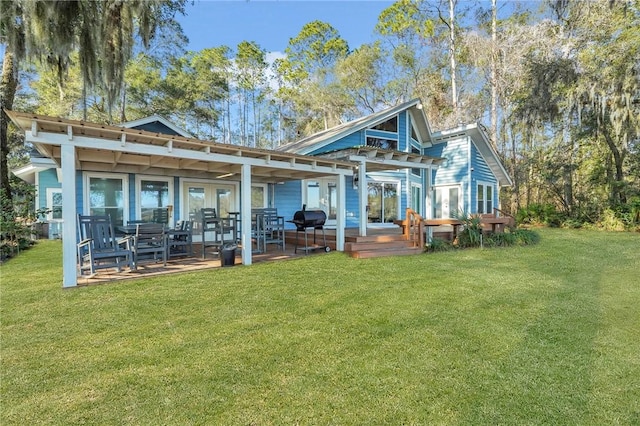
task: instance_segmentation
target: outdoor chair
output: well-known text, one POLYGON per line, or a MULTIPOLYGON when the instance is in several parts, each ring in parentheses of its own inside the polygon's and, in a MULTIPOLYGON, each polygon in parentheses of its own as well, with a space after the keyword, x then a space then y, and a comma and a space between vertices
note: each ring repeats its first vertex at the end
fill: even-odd
POLYGON ((88 270, 91 275, 95 274, 97 269, 117 268, 119 273, 125 266, 135 270, 135 268, 130 237, 121 238, 117 238, 115 234, 113 224, 110 216, 88 216, 78 215, 78 227, 81 240, 77 245, 77 253, 80 269, 80 274, 88 270))
POLYGON ((167 244, 167 235, 163 224, 147 223, 136 225, 136 233, 133 237, 133 247, 132 245, 134 266, 137 268, 140 258, 151 258, 158 262, 161 258, 164 266, 166 266, 168 249, 167 244))
POLYGON ((182 256, 193 256, 192 236, 193 222, 189 220, 185 220, 183 221, 178 221, 174 229, 172 229, 167 232, 168 236, 168 244, 169 248, 168 255, 169 257, 182 256))
POLYGON ((169 212, 167 208, 154 208, 152 214, 152 222, 161 224, 166 225, 169 223, 169 212))
POLYGON ((264 208, 260 209, 252 209, 252 215, 255 219, 252 232, 252 237, 256 240, 257 252, 266 252, 267 244, 277 244, 282 246, 283 252, 285 248, 284 217, 277 214, 277 209, 273 208, 264 208))
POLYGON ((236 223, 234 217, 218 217, 215 208, 202 208, 200 212, 200 217, 202 225, 202 258, 205 259, 206 255, 206 246, 214 246, 219 252, 222 246, 226 243, 236 243, 236 223), (207 240, 206 236, 207 232, 213 233, 212 239, 207 240))

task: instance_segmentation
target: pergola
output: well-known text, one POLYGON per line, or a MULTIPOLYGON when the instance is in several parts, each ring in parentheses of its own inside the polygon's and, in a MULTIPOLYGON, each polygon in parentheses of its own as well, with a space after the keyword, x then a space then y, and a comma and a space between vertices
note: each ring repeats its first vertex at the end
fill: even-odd
MULTIPOLYGON (((251 223, 251 183, 272 183, 330 176, 336 177, 337 189, 336 248, 340 251, 344 250, 346 176, 354 175, 355 164, 351 161, 294 154, 218 143, 179 136, 160 134, 139 130, 12 111, 5 111, 11 120, 24 131, 26 142, 33 144, 40 153, 49 158, 61 169, 62 195, 63 199, 62 218, 64 223, 75 224, 77 211, 76 196, 76 171, 83 170, 128 173, 140 173, 206 179, 226 179, 240 182, 241 223, 251 223)), ((73 287, 77 285, 76 257, 76 243, 78 239, 76 226, 66 226, 63 241, 63 287, 73 287)), ((242 261, 246 266, 252 263, 250 228, 244 227, 241 235, 242 261)))

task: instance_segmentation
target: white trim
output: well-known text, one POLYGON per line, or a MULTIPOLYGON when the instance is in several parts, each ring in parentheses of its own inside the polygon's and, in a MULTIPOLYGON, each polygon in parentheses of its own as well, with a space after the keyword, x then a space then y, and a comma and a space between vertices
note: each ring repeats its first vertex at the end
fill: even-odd
POLYGON ((495 184, 490 182, 484 181, 475 181, 476 197, 476 202, 474 208, 476 214, 493 214, 493 207, 495 198, 496 190, 495 184), (487 196, 487 188, 491 188, 492 195, 491 204, 491 211, 479 212, 477 208, 478 206, 479 195, 478 188, 479 184, 483 186, 483 210, 487 209, 486 208, 487 196))
MULTIPOLYGON (((141 180, 154 181, 160 181, 168 183, 168 205, 163 207, 173 206, 171 208, 175 208, 173 201, 174 201, 174 181, 173 177, 168 176, 148 175, 139 175, 135 174, 135 214, 136 218, 142 218, 141 207, 141 180)), ((173 210, 169 218, 169 226, 173 225, 173 214, 173 210)))
MULTIPOLYGON (((251 191, 252 191, 254 187, 259 187, 263 189, 263 200, 261 208, 262 207, 268 207, 270 206, 269 193, 269 185, 265 183, 252 183, 251 186, 251 191)), ((251 196, 251 201, 253 201, 253 199, 251 196)), ((253 204, 251 207, 253 208, 253 204)))
POLYGON ((140 119, 127 122, 119 124, 121 127, 130 128, 141 126, 155 122, 159 122, 180 135, 189 138, 194 137, 190 133, 183 129, 179 127, 165 118, 159 115, 152 115, 154 116, 145 117, 140 119))
MULTIPOLYGON (((453 188, 457 188, 459 192, 458 199, 458 205, 456 210, 456 214, 459 210, 464 212, 464 186, 461 182, 456 184, 444 184, 436 185, 432 186, 431 197, 435 197, 435 193, 437 189, 453 188)), ((432 200, 431 207, 432 211, 435 206, 435 200, 432 200)), ((451 205, 449 205, 449 217, 451 217, 451 205)), ((434 214, 430 212, 431 218, 436 218, 434 214)), ((448 199, 448 193, 447 195, 447 201, 448 199)))
MULTIPOLYGON (((52 222, 59 222, 63 219, 53 219, 53 193, 60 193, 62 196, 62 188, 52 187, 46 187, 46 205, 44 206, 52 210, 47 215, 47 221, 52 222)), ((62 205, 59 206, 62 207, 62 205)))
MULTIPOLYGON (((87 172, 83 172, 83 214, 88 215, 90 214, 90 182, 91 178, 120 179, 122 180, 123 188, 123 224, 126 224, 129 219, 130 221, 129 212, 129 177, 127 174, 117 173, 108 173, 85 171, 87 172)), ((116 221, 113 217, 112 220, 116 221)))
MULTIPOLYGON (((408 207, 412 205, 413 203, 413 188, 418 188, 419 191, 421 196, 423 192, 423 185, 418 183, 412 182, 410 182, 408 193, 408 207)), ((425 215, 423 202, 420 200, 424 197, 420 196, 418 209, 416 210, 422 217, 426 217, 425 215)))
MULTIPOLYGON (((368 176, 367 183, 366 192, 367 196, 366 200, 368 206, 368 185, 372 183, 381 184, 391 184, 396 185, 396 192, 397 196, 396 209, 398 216, 396 219, 402 219, 405 213, 401 211, 402 179, 395 179, 385 176, 368 176)), ((371 223, 368 223, 368 212, 364 211, 367 217, 367 226, 371 226, 371 223)), ((381 220, 380 224, 389 223, 387 222, 383 222, 381 216, 381 220)))

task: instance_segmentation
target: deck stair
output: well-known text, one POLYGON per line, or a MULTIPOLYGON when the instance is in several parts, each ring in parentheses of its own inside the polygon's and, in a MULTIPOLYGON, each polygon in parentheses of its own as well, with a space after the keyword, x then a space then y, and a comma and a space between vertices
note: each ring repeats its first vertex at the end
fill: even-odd
POLYGON ((422 253, 423 248, 414 246, 412 242, 406 240, 402 234, 396 235, 374 235, 363 237, 355 237, 347 238, 345 244, 345 251, 350 256, 356 258, 368 258, 388 256, 411 255, 422 253))
MULTIPOLYGON (((388 256, 410 255, 422 253, 423 249, 419 247, 415 247, 411 241, 407 241, 402 233, 400 227, 396 228, 387 228, 383 230, 376 229, 368 231, 369 235, 365 236, 354 235, 348 231, 345 237, 345 253, 354 258, 368 258, 388 256)), ((336 247, 335 238, 335 231, 327 229, 326 234, 327 245, 334 251, 336 247)), ((290 249, 295 243, 296 234, 295 231, 286 231, 286 244, 290 249)), ((322 231, 316 231, 316 243, 322 244, 322 231)), ((298 237, 298 247, 304 247, 304 239, 301 232, 298 237)), ((311 230, 307 240, 311 247, 313 238, 311 230)))

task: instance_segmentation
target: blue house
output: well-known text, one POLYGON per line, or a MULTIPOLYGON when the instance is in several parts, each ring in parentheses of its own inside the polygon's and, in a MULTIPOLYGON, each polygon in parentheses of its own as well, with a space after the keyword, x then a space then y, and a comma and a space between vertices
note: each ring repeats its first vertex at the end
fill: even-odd
MULTIPOLYGON (((432 132, 419 99, 408 102, 310 136, 301 140, 279 147, 280 151, 346 160, 356 163, 358 171, 347 185, 346 206, 347 226, 360 226, 363 236, 367 226, 395 226, 392 221, 404 218, 406 208, 411 208, 425 218, 451 218, 463 212, 469 214, 490 214, 500 205, 499 188, 511 185, 511 180, 492 147, 486 133, 478 123, 440 132, 432 132)), ((289 212, 303 206, 325 210, 331 219, 335 215, 334 182, 330 177, 300 183, 290 182, 276 189, 278 207, 289 212)))
MULTIPOLYGON (((419 100, 411 101, 346 123, 272 150, 265 150, 198 140, 160 116, 114 126, 8 111, 9 118, 25 132, 25 138, 38 150, 30 165, 13 173, 35 184, 38 193, 37 206, 50 208, 51 237, 62 235, 61 224, 75 223, 76 214, 109 214, 117 225, 148 217, 155 208, 166 208, 171 212, 169 226, 181 219, 194 218, 201 208, 214 207, 221 217, 236 211, 242 223, 251 223, 251 208, 275 207, 280 215, 290 219, 301 208, 325 210, 327 218, 326 226, 336 228, 336 250, 344 250, 345 228, 357 228, 360 235, 366 235, 368 228, 397 226, 393 222, 405 217, 405 208, 411 208, 425 218, 449 217, 456 212, 485 213, 499 206, 499 187, 512 183, 480 125, 470 125, 443 132, 432 132, 419 100)), ((75 252, 76 226, 65 226, 63 244, 63 286, 77 285, 75 252)), ((251 232, 243 229, 241 239, 243 264, 251 264, 251 232)))

